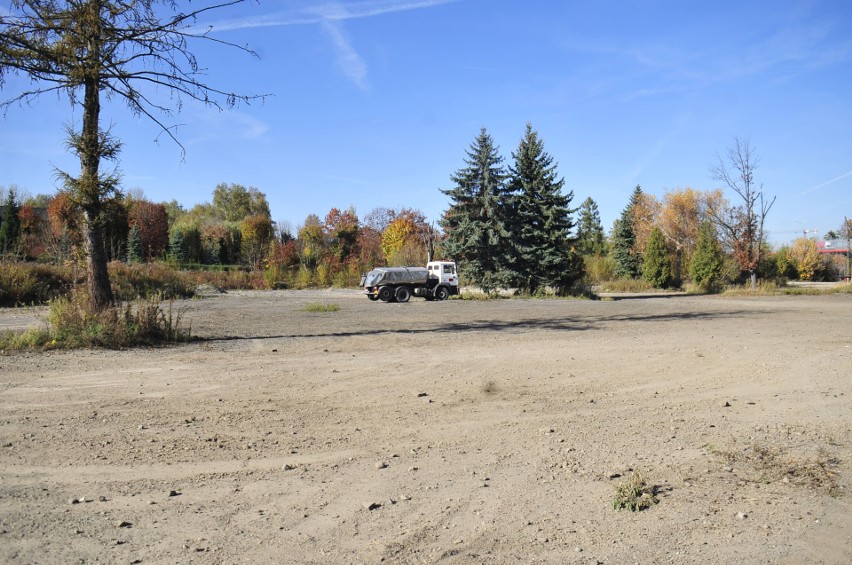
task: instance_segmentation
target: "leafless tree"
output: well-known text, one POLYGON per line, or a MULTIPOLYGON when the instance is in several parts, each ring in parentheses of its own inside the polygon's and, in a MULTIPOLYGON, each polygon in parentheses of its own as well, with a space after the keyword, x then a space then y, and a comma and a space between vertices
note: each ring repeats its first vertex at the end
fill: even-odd
POLYGON ((263 97, 243 95, 216 88, 203 81, 204 70, 189 49, 190 40, 204 40, 239 49, 256 56, 247 48, 218 39, 195 27, 197 17, 214 10, 242 3, 247 0, 223 0, 182 14, 173 0, 12 0, 10 14, 0 16, 0 89, 10 73, 29 76, 31 87, 0 103, 6 112, 13 104, 27 105, 42 95, 54 92, 66 95, 72 104, 82 107, 82 126, 78 132, 68 128, 68 147, 80 160, 80 173, 78 177, 61 171, 56 174, 71 191, 84 213, 84 244, 86 255, 88 290, 94 308, 103 309, 113 301, 108 275, 102 228, 105 201, 119 190, 120 177, 116 169, 104 173, 101 161, 116 161, 122 144, 101 127, 101 99, 113 97, 124 100, 133 113, 149 118, 183 149, 167 119, 182 108, 183 99, 191 99, 216 108, 229 107, 263 97), (173 95, 168 106, 151 95, 154 88, 165 88, 173 95))
POLYGON ((418 234, 426 252, 427 262, 433 261, 435 254, 435 250, 439 235, 433 223, 423 225, 418 234))
POLYGON ((711 167, 711 174, 713 178, 720 181, 737 196, 740 203, 734 206, 713 206, 708 211, 718 228, 725 242, 742 270, 749 273, 752 288, 757 288, 757 271, 762 258, 765 220, 775 201, 775 195, 770 199, 764 196, 763 185, 755 186, 754 174, 759 164, 759 159, 748 139, 734 138, 734 144, 727 152, 727 165, 721 156, 717 156, 718 163, 711 167))

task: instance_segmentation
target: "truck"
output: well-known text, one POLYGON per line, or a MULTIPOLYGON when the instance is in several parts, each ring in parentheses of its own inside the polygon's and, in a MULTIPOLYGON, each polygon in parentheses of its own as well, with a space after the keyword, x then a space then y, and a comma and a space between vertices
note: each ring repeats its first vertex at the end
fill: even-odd
POLYGON ((455 262, 449 261, 430 261, 425 268, 421 267, 384 267, 376 268, 362 275, 360 284, 368 298, 372 301, 396 302, 405 303, 413 296, 422 297, 429 301, 436 300, 440 301, 448 299, 452 295, 459 295, 459 281, 455 262))

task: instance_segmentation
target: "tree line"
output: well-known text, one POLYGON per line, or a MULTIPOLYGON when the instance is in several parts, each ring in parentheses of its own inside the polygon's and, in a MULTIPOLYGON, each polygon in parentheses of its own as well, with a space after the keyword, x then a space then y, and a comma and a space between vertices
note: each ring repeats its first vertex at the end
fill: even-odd
POLYGON ((735 138, 724 159, 719 156, 711 169, 714 178, 724 186, 707 192, 688 188, 666 191, 661 200, 636 186, 620 216, 614 223, 609 240, 609 264, 615 277, 626 279, 642 279, 654 286, 662 288, 677 287, 689 282, 705 290, 731 283, 746 283, 755 288, 758 279, 835 280, 846 270, 838 257, 821 256, 813 239, 801 238, 774 251, 767 242, 764 224, 775 200, 765 194, 763 186, 755 179, 760 160, 749 140, 735 138))
MULTIPOLYGON (((812 279, 831 278, 844 270, 819 254, 815 242, 804 238, 773 252, 757 230, 726 231, 726 227, 749 221, 744 205, 731 205, 722 190, 701 191, 690 188, 671 190, 659 198, 636 187, 607 235, 602 225, 597 203, 591 196, 572 209, 573 191, 565 192, 565 183, 538 133, 528 124, 508 166, 485 127, 465 151, 464 165, 449 176, 453 186, 442 191, 450 201, 436 227, 418 209, 377 207, 360 218, 355 209, 332 208, 322 217, 312 213, 295 230, 273 221, 266 195, 255 187, 222 183, 214 187, 211 200, 186 209, 177 201, 154 203, 139 190, 119 191, 102 201, 102 253, 108 260, 135 263, 165 261, 182 268, 233 267, 262 272, 268 286, 305 287, 315 285, 355 286, 362 271, 382 265, 421 265, 431 259, 457 260, 464 283, 477 285, 487 292, 509 288, 532 294, 548 291, 558 294, 581 293, 591 284, 612 279, 638 280, 659 288, 679 287, 688 282, 707 290, 753 276, 812 279), (754 234, 751 244, 741 240, 744 233, 754 234)), ((86 253, 83 230, 84 213, 71 191, 25 198, 18 189, 8 187, 0 217, 0 253, 7 257, 54 262, 83 261, 86 253)), ((754 153, 750 147, 750 176, 754 177, 754 153)))
MULTIPOLYGON (((103 201, 102 252, 109 261, 132 263, 166 261, 178 268, 222 267, 261 271, 272 286, 356 285, 363 270, 382 265, 423 264, 434 251, 439 239, 434 228, 417 209, 377 207, 360 219, 353 208, 343 210, 333 208, 322 218, 312 213, 293 231, 288 224, 273 222, 266 194, 254 187, 222 183, 214 188, 211 200, 186 209, 176 200, 156 203, 148 200, 140 190, 118 193, 103 201)), ((10 259, 55 263, 83 262, 85 255, 84 235, 80 228, 85 217, 70 193, 62 190, 53 195, 26 196, 16 187, 0 188, 0 197, 5 192, 0 220, 0 256, 10 259)))

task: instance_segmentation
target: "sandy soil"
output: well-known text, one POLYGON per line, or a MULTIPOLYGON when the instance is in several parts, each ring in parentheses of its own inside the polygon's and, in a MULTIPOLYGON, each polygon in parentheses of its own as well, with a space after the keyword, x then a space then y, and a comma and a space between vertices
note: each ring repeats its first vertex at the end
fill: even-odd
MULTIPOLYGON (((852 335, 852 296, 731 298, 682 296, 603 301, 522 300, 372 303, 355 292, 238 292, 180 304, 194 332, 208 341, 166 349, 32 353, 0 356, 0 563, 783 563, 847 563, 852 551, 852 335), (636 470, 641 470, 660 502, 642 513, 613 509, 616 487, 636 470), (338 312, 307 313, 303 306, 318 301, 339 304, 338 312)), ((30 311, 0 310, 0 325, 20 328, 33 322, 30 311)))

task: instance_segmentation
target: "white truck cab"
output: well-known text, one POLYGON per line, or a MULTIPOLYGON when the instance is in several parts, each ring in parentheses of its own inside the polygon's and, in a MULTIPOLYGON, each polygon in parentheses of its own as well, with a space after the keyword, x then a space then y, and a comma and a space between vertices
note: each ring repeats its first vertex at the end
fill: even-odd
POLYGON ((440 284, 454 287, 458 287, 458 275, 456 271, 456 265, 454 262, 442 261, 433 261, 426 264, 430 275, 436 277, 440 284))

